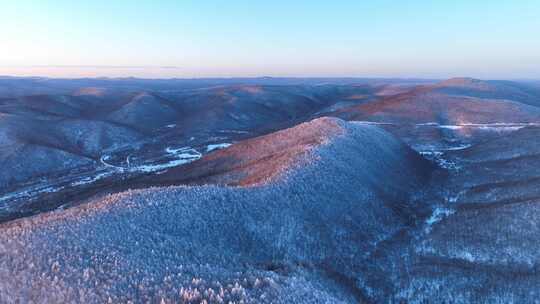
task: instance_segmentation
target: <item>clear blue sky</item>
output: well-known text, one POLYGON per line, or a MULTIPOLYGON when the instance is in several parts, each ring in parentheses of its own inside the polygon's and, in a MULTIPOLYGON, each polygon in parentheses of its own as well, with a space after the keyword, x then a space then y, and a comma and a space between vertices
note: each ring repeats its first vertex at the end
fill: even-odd
POLYGON ((0 74, 54 76, 124 76, 157 77, 256 76, 324 76, 431 77, 471 76, 485 78, 540 78, 540 0, 491 0, 418 1, 300 0, 245 1, 241 0, 145 1, 126 0, 106 1, 0 0, 0 74))

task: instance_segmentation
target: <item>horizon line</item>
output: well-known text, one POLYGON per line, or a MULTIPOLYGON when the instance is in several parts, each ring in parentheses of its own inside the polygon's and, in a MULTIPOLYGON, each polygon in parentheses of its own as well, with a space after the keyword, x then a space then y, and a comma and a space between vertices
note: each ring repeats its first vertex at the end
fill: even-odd
MULTIPOLYGON (((15 79, 40 79, 63 80, 81 80, 85 79, 106 80, 176 80, 180 81, 185 80, 236 80, 275 79, 314 80, 320 79, 337 80, 344 80, 348 79, 355 80, 400 80, 433 81, 437 81, 453 79, 473 79, 487 81, 507 80, 508 81, 540 81, 540 78, 529 78, 525 77, 517 78, 513 77, 509 78, 482 78, 466 76, 438 77, 421 77, 409 76, 405 77, 387 76, 213 76, 191 77, 149 77, 127 76, 114 77, 108 76, 94 76, 68 77, 46 76, 35 75, 21 76, 0 74, 0 79, 12 78, 15 79)), ((137 68, 133 66, 130 68, 137 68)))

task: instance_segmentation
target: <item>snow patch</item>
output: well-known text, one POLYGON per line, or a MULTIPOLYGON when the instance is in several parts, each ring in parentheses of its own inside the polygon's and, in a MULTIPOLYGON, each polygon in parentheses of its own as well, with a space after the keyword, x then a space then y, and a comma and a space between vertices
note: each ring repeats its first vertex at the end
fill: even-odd
POLYGON ((444 129, 457 130, 463 128, 463 126, 459 125, 438 125, 438 127, 444 129))
POLYGON ((367 125, 398 125, 394 123, 383 122, 379 122, 365 121, 352 121, 350 122, 354 124, 367 125))
POLYGON ((440 207, 436 207, 438 208, 435 208, 432 214, 425 222, 426 225, 425 232, 428 233, 432 230, 433 225, 434 225, 442 220, 447 217, 455 213, 455 210, 447 208, 440 207))
POLYGON ((480 127, 475 127, 481 130, 491 131, 502 132, 507 132, 516 131, 521 129, 525 127, 526 126, 507 126, 503 127, 493 126, 478 126, 480 127))
POLYGON ((454 259, 455 258, 467 261, 468 262, 474 263, 477 260, 472 253, 465 251, 460 251, 462 252, 458 252, 454 255, 454 259))
POLYGON ((76 187, 74 186, 79 186, 93 183, 99 180, 112 175, 114 173, 110 172, 103 172, 91 177, 87 177, 77 181, 71 183, 70 185, 76 187))
POLYGON ((102 155, 100 158, 100 163, 106 167, 118 169, 123 169, 122 167, 116 166, 107 162, 110 158, 110 156, 108 155, 102 155))
POLYGON ((181 152, 187 151, 191 150, 191 147, 183 147, 177 148, 167 147, 165 150, 166 153, 175 155, 181 152))
POLYGON ((210 152, 215 150, 220 149, 226 148, 232 145, 233 144, 227 143, 223 143, 219 144, 212 144, 207 146, 207 148, 206 152, 210 152))
POLYGON ((141 165, 130 169, 131 172, 144 172, 148 173, 153 172, 160 171, 192 162, 202 157, 202 154, 196 150, 190 147, 185 147, 177 148, 167 147, 165 150, 166 153, 175 158, 174 160, 169 161, 165 163, 157 164, 151 164, 141 165))
POLYGON ((443 150, 447 151, 453 151, 466 149, 472 146, 471 144, 463 144, 458 146, 452 147, 450 147, 446 149, 443 150))
MULTIPOLYGON (((36 188, 19 191, 13 192, 8 194, 1 197, 0 198, 0 202, 8 201, 9 200, 25 198, 29 198, 36 195, 46 193, 53 193, 61 190, 66 188, 62 186, 58 187, 50 186, 45 186, 47 187, 40 188, 36 188)), ((6 208, 8 207, 10 206, 6 206, 6 208)))
POLYGON ((505 132, 516 131, 525 127, 530 126, 540 126, 540 123, 487 123, 483 124, 477 123, 464 123, 453 125, 446 124, 442 125, 435 122, 424 123, 416 124, 416 126, 428 126, 440 128, 444 129, 457 130, 465 128, 472 128, 489 131, 505 132))
MULTIPOLYGON (((419 151, 419 155, 420 154, 430 160, 435 162, 439 167, 450 170, 457 170, 461 169, 461 166, 454 162, 445 158, 444 157, 444 152, 442 151, 435 151, 429 150, 427 151, 419 151)), ((451 149, 446 149, 449 150, 451 149)))
POLYGON ((248 134, 251 132, 240 130, 219 130, 218 132, 224 133, 228 133, 243 134, 248 134))
POLYGON ((194 160, 195 159, 178 159, 166 163, 160 164, 155 164, 143 165, 133 168, 133 170, 131 171, 145 172, 147 173, 159 171, 170 168, 182 165, 190 162, 194 160))

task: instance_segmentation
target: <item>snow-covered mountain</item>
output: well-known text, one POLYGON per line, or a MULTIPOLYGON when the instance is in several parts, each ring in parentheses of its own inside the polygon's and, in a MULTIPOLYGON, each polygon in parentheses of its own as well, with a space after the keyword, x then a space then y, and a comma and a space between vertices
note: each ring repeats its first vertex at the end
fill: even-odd
POLYGON ((67 302, 250 303, 349 303, 534 302, 538 297, 538 207, 540 195, 540 140, 540 88, 536 82, 489 81, 466 78, 437 81, 382 79, 285 79, 273 78, 184 80, 96 79, 58 80, 34 78, 0 78, 0 248, 0 302, 67 302))

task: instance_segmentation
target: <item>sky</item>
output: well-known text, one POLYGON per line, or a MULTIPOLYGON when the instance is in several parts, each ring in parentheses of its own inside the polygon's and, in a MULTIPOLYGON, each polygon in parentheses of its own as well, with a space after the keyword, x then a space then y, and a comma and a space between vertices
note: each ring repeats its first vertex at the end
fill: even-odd
POLYGON ((125 77, 168 78, 285 76, 292 77, 367 77, 442 78, 465 76, 492 79, 540 78, 540 0, 467 0, 442 1, 398 0, 363 1, 359 0, 274 0, 270 1, 226 0, 138 0, 93 1, 35 0, 0 0, 0 75, 66 77, 125 77))

